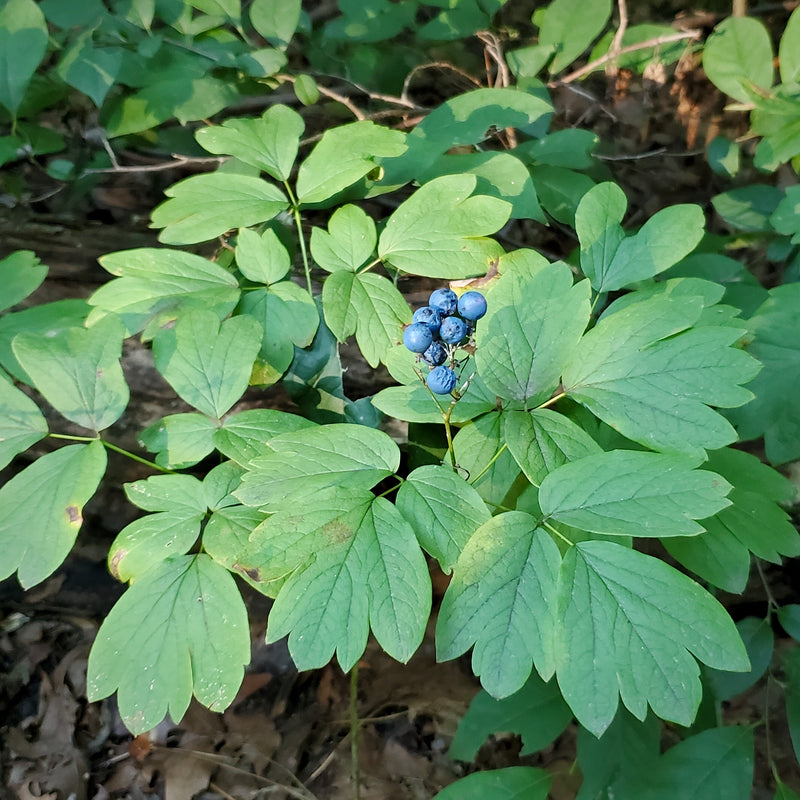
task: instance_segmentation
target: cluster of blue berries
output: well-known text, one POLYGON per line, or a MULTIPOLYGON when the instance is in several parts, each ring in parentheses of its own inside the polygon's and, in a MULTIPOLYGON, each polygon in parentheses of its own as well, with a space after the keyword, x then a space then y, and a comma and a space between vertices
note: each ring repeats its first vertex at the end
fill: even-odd
POLYGON ((416 310, 413 315, 412 322, 404 331, 403 342, 407 349, 420 355, 421 359, 432 368, 425 379, 428 386, 436 394, 449 394, 456 387, 457 377, 453 367, 444 364, 449 359, 453 364, 455 349, 464 343, 473 332, 476 321, 486 314, 487 304, 483 295, 476 291, 468 291, 459 298, 450 288, 439 288, 431 294, 427 305, 416 310))

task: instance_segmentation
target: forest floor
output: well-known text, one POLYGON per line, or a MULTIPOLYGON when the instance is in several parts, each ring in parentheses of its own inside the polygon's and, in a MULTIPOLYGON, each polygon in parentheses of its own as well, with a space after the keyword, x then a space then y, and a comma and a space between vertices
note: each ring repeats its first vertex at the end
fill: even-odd
MULTIPOLYGON (((168 721, 149 733, 132 739, 119 719, 113 698, 99 703, 86 702, 86 659, 100 621, 123 591, 104 565, 109 543, 134 514, 118 487, 95 498, 86 509, 86 525, 69 560, 50 579, 24 594, 12 577, 0 586, 0 798, 63 800, 163 798, 169 800, 270 797, 336 800, 353 797, 348 680, 335 663, 313 673, 297 673, 283 643, 263 644, 269 600, 252 592, 246 594, 252 621, 252 662, 234 704, 221 716, 194 704, 179 725, 168 721)), ((452 761, 446 754, 457 725, 479 687, 466 661, 435 664, 432 629, 409 665, 396 664, 371 642, 360 664, 358 756, 362 799, 427 800, 457 778, 475 769, 523 764, 547 767, 553 774, 552 800, 575 798, 581 775, 574 766, 576 729, 572 724, 547 750, 521 758, 519 737, 499 734, 486 743, 473 764, 452 761)), ((629 198, 634 226, 668 204, 693 201, 710 210, 710 197, 728 187, 709 170, 703 145, 719 131, 738 136, 747 129, 744 115, 722 113, 724 100, 691 62, 663 84, 634 77, 609 91, 602 78, 554 90, 558 111, 554 127, 578 126, 596 131, 601 141, 598 151, 629 198)), ((146 220, 165 187, 186 174, 144 171, 131 174, 110 174, 71 205, 56 200, 4 211, 0 221, 0 257, 16 249, 32 249, 51 268, 50 279, 34 301, 89 295, 105 278, 95 259, 104 252, 158 243, 146 220)), ((727 722, 771 721, 757 731, 756 800, 772 798, 774 791, 765 748, 788 783, 800 791, 800 777, 781 710, 773 707, 767 677, 723 710, 727 722)), ((126 352, 125 367, 133 389, 130 429, 117 431, 121 443, 135 449, 135 433, 165 413, 166 387, 149 366, 147 350, 133 347, 126 352)), ((533 246, 555 259, 565 254, 564 232, 529 222, 506 231, 509 246, 533 246)), ((355 396, 371 394, 385 384, 386 376, 369 370, 349 348, 348 390, 355 396)), ((723 598, 734 618, 765 612, 764 589, 756 577, 743 596, 723 598)), ((791 562, 770 574, 773 593, 786 602, 799 602, 800 570, 791 562)), ((120 484, 148 474, 112 457, 110 483, 120 484)), ((769 283, 768 267, 757 251, 736 252, 769 283)), ((291 407, 278 387, 260 397, 264 405, 291 407)), ((438 599, 446 586, 445 575, 433 574, 438 599)))

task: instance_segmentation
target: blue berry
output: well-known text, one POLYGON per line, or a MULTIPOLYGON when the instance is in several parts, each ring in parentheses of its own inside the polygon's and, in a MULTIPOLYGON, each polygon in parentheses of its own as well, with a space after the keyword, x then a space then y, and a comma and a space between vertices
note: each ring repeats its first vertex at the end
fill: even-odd
POLYGON ((449 394, 455 387, 457 380, 455 372, 450 367, 444 366, 437 366, 429 372, 426 380, 427 384, 431 391, 437 394, 449 394))
POLYGON ((440 328, 439 334, 441 339, 446 343, 456 345, 462 342, 467 334, 467 325, 460 317, 448 316, 443 319, 440 328))
POLYGON ((447 351, 440 343, 435 341, 423 352, 422 357, 423 361, 432 366, 437 366, 443 364, 447 358, 447 351))
POLYGON ((412 323, 403 331, 403 342, 407 349, 415 353, 423 353, 431 344, 433 340, 433 335, 430 329, 425 325, 421 323, 412 323))
POLYGON ((423 306, 415 311, 412 318, 412 322, 423 324, 430 328, 433 333, 438 332, 441 322, 441 315, 439 311, 429 306, 423 306))
POLYGON ((455 313, 457 306, 458 299, 456 294, 450 288, 441 288, 434 291, 430 296, 429 301, 429 305, 440 312, 444 317, 455 313))
POLYGON ((459 314, 466 320, 474 321, 480 319, 486 314, 487 308, 487 303, 485 298, 480 292, 474 291, 468 291, 459 298, 457 306, 459 314))

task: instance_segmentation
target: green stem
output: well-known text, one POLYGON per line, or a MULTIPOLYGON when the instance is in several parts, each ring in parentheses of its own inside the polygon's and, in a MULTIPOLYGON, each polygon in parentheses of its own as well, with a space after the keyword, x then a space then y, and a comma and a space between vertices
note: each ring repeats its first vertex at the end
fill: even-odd
POLYGON ((754 561, 768 601, 767 616, 767 620, 769 621, 774 611, 776 611, 780 608, 780 604, 776 600, 772 592, 763 569, 760 559, 756 557, 754 561))
POLYGON ((160 472, 168 474, 179 474, 175 471, 161 466, 154 462, 132 453, 105 440, 101 440, 104 446, 108 449, 125 456, 139 463, 147 466, 160 472))
POLYGON ((350 672, 350 716, 351 760, 351 779, 353 784, 354 794, 354 800, 360 800, 360 776, 358 756, 358 734, 359 730, 358 707, 358 662, 352 668, 350 672))
POLYGON ((563 391, 556 395, 555 395, 543 403, 538 406, 539 409, 546 408, 554 404, 559 400, 567 396, 567 392, 563 391))
POLYGON ((571 547, 575 544, 565 536, 553 526, 545 521, 542 521, 542 526, 566 543, 566 544, 571 547))
POLYGON ((366 272, 370 270, 374 267, 382 263, 381 258, 377 258, 368 264, 360 268, 356 271, 360 274, 366 272))
POLYGON ((299 204, 288 182, 284 181, 283 183, 289 197, 297 230, 306 279, 307 288, 309 295, 313 297, 310 266, 307 250, 302 228, 302 221, 299 208, 299 204))
POLYGON ((448 451, 450 458, 453 471, 458 472, 454 449, 454 444, 450 422, 451 415, 455 405, 455 401, 452 401, 446 412, 442 411, 442 416, 448 444, 448 451))
POLYGON ((49 438, 59 439, 63 440, 79 442, 93 442, 99 440, 99 437, 92 437, 64 434, 48 433, 49 438))
POLYGON ((470 479, 470 484, 474 485, 483 477, 498 459, 507 448, 507 443, 504 443, 501 447, 484 467, 475 477, 470 479))
POLYGON ((428 385, 421 371, 415 368, 415 372, 432 399, 434 403, 440 411, 445 428, 446 436, 448 444, 448 451, 450 458, 453 471, 458 472, 453 443, 453 439, 450 421, 451 415, 457 401, 461 397, 454 397, 446 411, 442 407, 435 394, 428 385))
POLYGON ((400 476, 394 475, 398 479, 398 483, 375 496, 376 498, 380 498, 385 496, 399 489, 405 481, 400 476))
POLYGON ((64 434, 50 433, 48 437, 56 439, 79 442, 91 442, 98 441, 107 449, 125 456, 132 460, 147 466, 159 472, 170 474, 177 474, 175 471, 161 466, 154 462, 137 455, 99 437, 90 437, 64 434))

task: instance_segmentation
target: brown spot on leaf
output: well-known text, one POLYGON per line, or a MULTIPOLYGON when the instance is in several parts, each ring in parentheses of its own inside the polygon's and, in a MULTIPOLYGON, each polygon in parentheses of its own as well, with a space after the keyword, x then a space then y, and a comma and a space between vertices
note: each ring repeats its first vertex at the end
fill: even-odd
POLYGON ((74 505, 68 505, 65 510, 68 520, 71 525, 80 525, 83 520, 79 507, 74 505))
POLYGON ((232 568, 246 575, 247 577, 256 582, 261 582, 260 571, 256 568, 250 568, 236 562, 232 568))
POLYGON ((352 528, 339 520, 333 520, 322 526, 322 533, 333 543, 337 543, 347 541, 353 536, 354 532, 352 528))
POLYGON ((109 563, 109 570, 116 579, 124 583, 124 581, 119 572, 119 565, 127 554, 127 550, 121 549, 115 552, 109 563))

